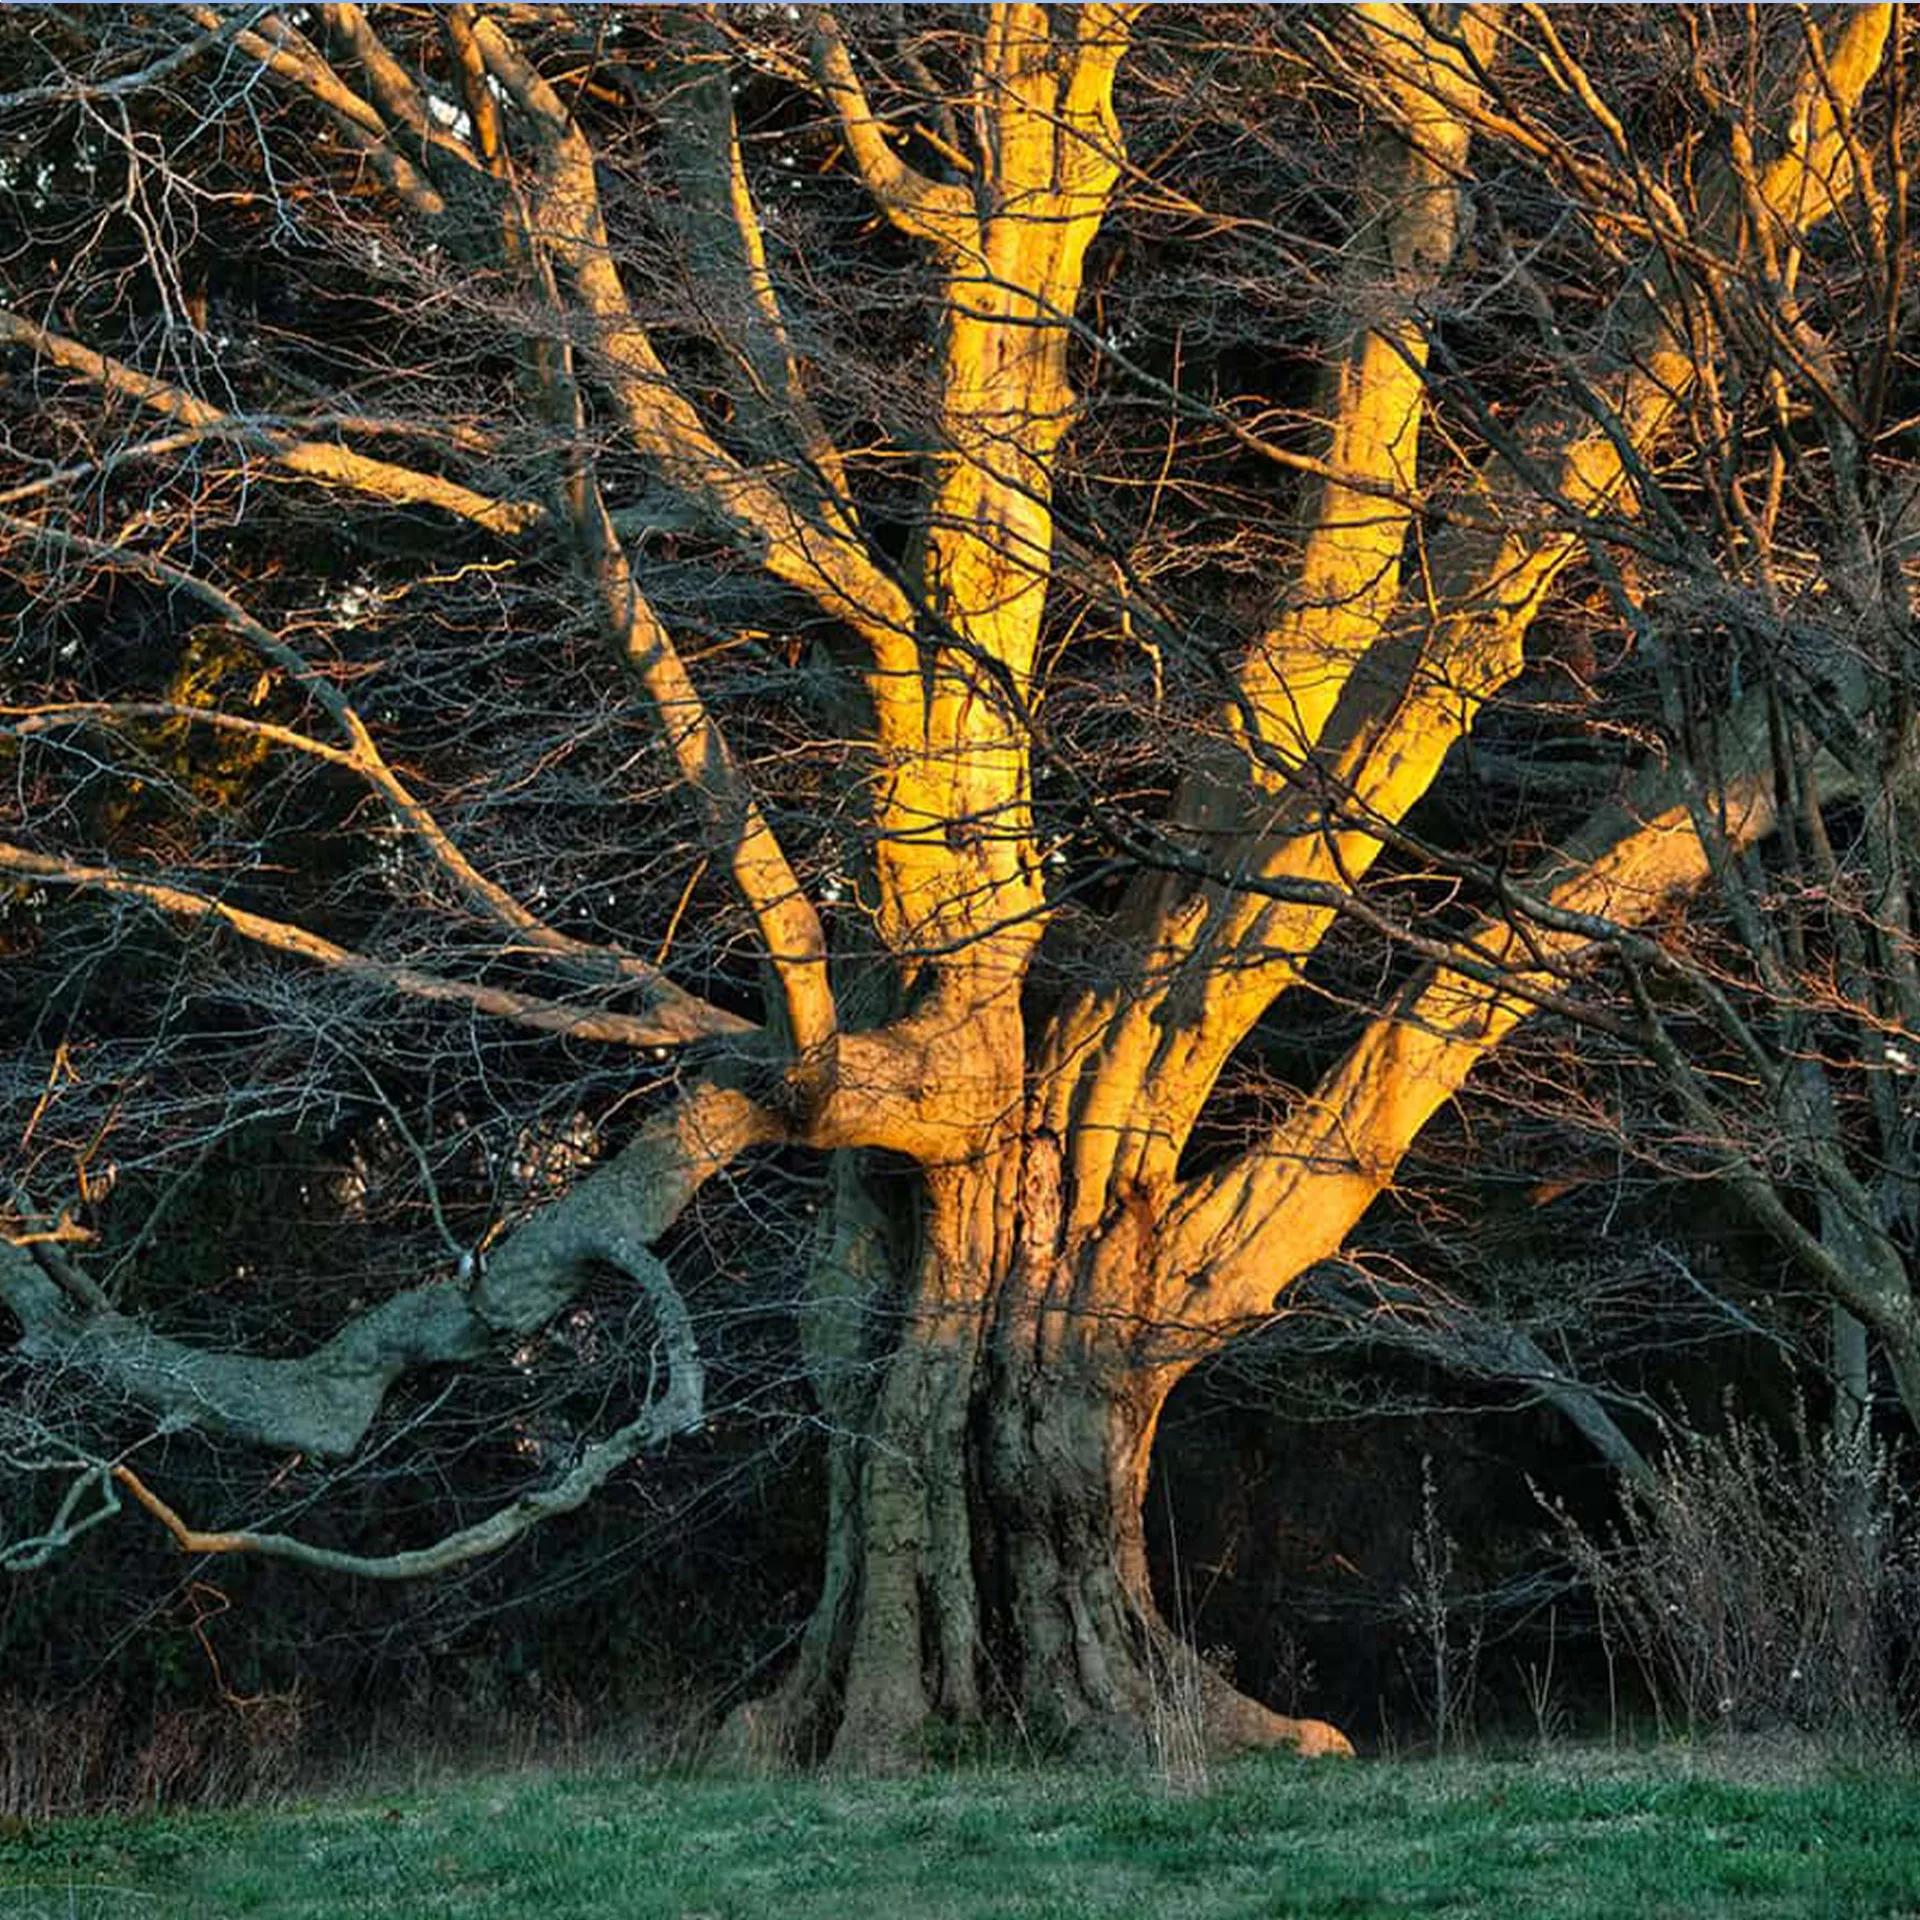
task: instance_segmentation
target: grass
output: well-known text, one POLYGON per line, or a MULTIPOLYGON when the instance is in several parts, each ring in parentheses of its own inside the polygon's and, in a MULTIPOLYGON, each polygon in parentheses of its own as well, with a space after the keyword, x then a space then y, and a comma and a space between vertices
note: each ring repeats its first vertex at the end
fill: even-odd
POLYGON ((951 1771, 898 1781, 513 1776, 365 1803, 332 1802, 239 1813, 67 1822, 0 1839, 0 1920, 269 1915, 305 1920, 457 1914, 464 1920, 652 1920, 848 1920, 867 1915, 947 1920, 1036 1920, 1109 1914, 1193 1920, 1372 1915, 1528 1916, 1533 1920, 1920 1918, 1920 1778, 1890 1770, 1734 1778, 1693 1756, 1319 1766, 1262 1759, 1216 1770, 1210 1792, 1172 1798, 1147 1777, 1032 1770, 951 1771))

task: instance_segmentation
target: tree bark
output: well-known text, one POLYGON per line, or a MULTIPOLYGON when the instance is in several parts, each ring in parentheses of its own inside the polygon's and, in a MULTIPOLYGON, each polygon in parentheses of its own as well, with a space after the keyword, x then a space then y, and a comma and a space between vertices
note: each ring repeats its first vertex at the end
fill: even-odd
POLYGON ((1049 1259, 1060 1157, 1047 1139, 1006 1142, 962 1166, 928 1170, 911 1283, 894 1305, 850 1312, 846 1281, 875 1246, 871 1195, 843 1179, 812 1306, 809 1360, 830 1423, 828 1549, 822 1590, 793 1667, 775 1693, 736 1712, 725 1735, 735 1755, 775 1764, 816 1759, 867 1771, 905 1766, 971 1726, 995 1719, 1040 1749, 1145 1750, 1173 1717, 1212 1749, 1286 1744, 1311 1754, 1349 1751, 1333 1727, 1278 1715, 1236 1692, 1170 1630, 1154 1597, 1141 1512, 1160 1411, 1186 1363, 1155 1364, 1132 1350, 1128 1293, 1136 1251, 1130 1226, 1077 1251, 1071 1312, 1050 1301, 1068 1263, 1049 1259))

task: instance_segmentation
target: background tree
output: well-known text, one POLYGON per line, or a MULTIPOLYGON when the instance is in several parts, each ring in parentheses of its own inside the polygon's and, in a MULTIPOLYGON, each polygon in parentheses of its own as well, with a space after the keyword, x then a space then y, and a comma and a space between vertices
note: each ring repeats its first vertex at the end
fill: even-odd
POLYGON ((1920 1419, 1920 1362, 1912 1278, 1916 1200, 1911 1072, 1916 1013, 1911 875, 1914 469, 1905 449, 1905 173, 1897 121, 1884 153, 1859 155, 1870 190, 1849 204, 1845 250, 1776 257, 1761 297, 1732 305, 1718 375, 1689 397, 1685 454, 1641 488, 1658 527, 1608 597, 1645 663, 1642 727, 1685 786, 1695 833, 1711 859, 1702 907, 1656 942, 1623 942, 1620 1011, 1628 1032, 1598 1055, 1638 1091, 1619 1128, 1634 1153, 1669 1175, 1715 1178, 1784 1258, 1784 1279, 1829 1302, 1841 1428, 1863 1437, 1871 1398, 1870 1339, 1910 1420, 1920 1419), (1726 814, 1723 795, 1764 782, 1778 831, 1752 840, 1726 814), (1680 512, 1683 494, 1711 511, 1680 512), (1806 324, 1809 304, 1833 319, 1806 324))
POLYGON ((1645 14, 1617 54, 1604 19, 1372 6, 1289 19, 1096 5, 865 19, 517 8, 25 17, 10 102, 49 157, 18 163, 6 317, 16 481, 1 499, 20 622, 9 675, 11 936, 33 963, 4 1299, 28 1377, 87 1385, 99 1436, 11 1449, 68 1488, 26 1561, 130 1495, 201 1552, 252 1550, 375 1575, 431 1572, 501 1545, 708 1416, 699 1327, 662 1259, 731 1198, 823 1169, 794 1293, 809 1388, 831 1435, 824 1591, 790 1673, 734 1730, 770 1750, 898 1758, 927 1723, 1008 1709, 1042 1732, 1136 1728, 1169 1675, 1200 1690, 1218 1738, 1342 1742, 1236 1695, 1164 1629, 1151 1594, 1140 1509, 1158 1415, 1175 1383, 1343 1243, 1466 1075, 1569 978, 1774 827, 1772 779, 1736 757, 1704 797, 1659 759, 1622 773, 1585 818, 1564 798, 1489 824, 1441 776, 1461 742, 1495 737, 1557 589, 1616 577, 1659 501, 1650 484, 1747 307, 1818 328, 1816 257, 1900 114, 1890 8, 1771 20, 1645 14), (369 1550, 259 1525, 202 1531, 167 1500, 150 1421, 265 1448, 292 1474, 384 1455, 428 1410, 623 1288, 621 1391, 485 1518, 369 1550), (381 1113, 425 1218, 288 1297, 249 1269, 175 1268, 107 1180, 164 1209, 158 1178, 252 1119, 312 1118, 348 1098, 381 1113))

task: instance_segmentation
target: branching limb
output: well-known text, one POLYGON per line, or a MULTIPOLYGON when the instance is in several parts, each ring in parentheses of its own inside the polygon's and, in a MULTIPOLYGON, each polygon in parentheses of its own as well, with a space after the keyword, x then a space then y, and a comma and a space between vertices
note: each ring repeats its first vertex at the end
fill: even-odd
MULTIPOLYGON (((1336 792, 1353 794, 1366 812, 1396 819, 1404 809, 1394 796, 1423 793, 1447 746, 1469 728, 1482 705, 1519 671, 1525 634, 1559 571, 1580 552, 1594 516, 1614 501, 1631 478, 1633 459, 1653 444, 1697 381, 1705 344, 1692 336, 1682 291, 1669 268, 1657 260, 1642 282, 1624 292, 1608 325, 1609 357, 1622 372, 1574 368, 1576 391, 1537 402, 1476 488, 1481 524, 1450 529, 1434 545, 1423 584, 1433 625, 1410 672, 1377 676, 1332 714, 1318 746, 1336 792), (1544 532, 1537 525, 1543 506, 1557 523, 1544 532)), ((1836 112, 1809 74, 1788 150, 1765 171, 1759 188, 1766 207, 1800 233, 1838 208, 1850 189, 1836 112)), ((1885 56, 1889 9, 1868 6, 1850 17, 1831 65, 1842 103, 1857 102, 1885 56)), ((1724 158, 1700 191, 1710 219, 1731 228, 1740 210, 1724 158)), ((1709 238, 1734 248, 1734 234, 1716 229, 1709 238)))
POLYGON ((793 1045, 802 1058, 822 1056, 839 1026, 828 973, 825 933, 760 805, 694 685, 666 629, 635 581, 595 478, 582 471, 568 488, 588 572, 599 595, 603 620, 627 669, 651 701, 682 776, 699 803, 738 892, 754 916, 780 995, 793 1045))
POLYGON ((978 257, 983 247, 982 229, 972 196, 962 185, 932 181, 895 154, 882 122, 875 117, 832 10, 820 6, 812 12, 812 52, 818 89, 835 113, 847 149, 873 201, 896 227, 953 255, 978 257))
MULTIPOLYGON (((1313 879, 1350 886, 1364 876, 1385 843, 1372 823, 1397 823, 1430 787, 1447 755, 1523 667, 1526 636, 1560 573, 1585 550, 1599 520, 1630 492, 1637 460, 1658 440, 1699 380, 1708 343, 1699 337, 1688 286, 1664 251, 1621 295, 1606 325, 1606 356, 1533 405, 1476 482, 1473 519, 1444 527, 1428 547, 1414 602, 1340 681, 1306 768, 1224 856, 1259 879, 1313 879)), ((1275 995, 1297 980, 1333 917, 1310 906, 1272 903, 1251 888, 1172 897, 1163 908, 1151 963, 1163 984, 1139 995, 1080 1073, 1082 1109, 1102 1123, 1080 1137, 1122 1141, 1104 1180, 1088 1165, 1081 1217, 1094 1218, 1126 1187, 1165 1179, 1227 1060, 1275 995), (1162 1009, 1178 993, 1185 1017, 1169 1022, 1162 1009)), ((1760 177, 1766 205, 1800 230, 1841 206, 1852 187, 1833 99, 1809 75, 1785 151, 1760 177)), ((1866 7, 1849 16, 1828 65, 1839 102, 1856 103, 1885 57, 1889 10, 1866 7)), ((1712 241, 1737 255, 1740 203, 1724 161, 1701 187, 1712 241)))
MULTIPOLYGON (((446 1535, 429 1546, 379 1555, 365 1555, 323 1547, 284 1533, 243 1530, 204 1531, 194 1527, 123 1463, 111 1469, 111 1479, 166 1528, 182 1552, 195 1555, 241 1554, 287 1561, 322 1571, 366 1579, 400 1581, 435 1575, 502 1550, 542 1522, 576 1510, 594 1496, 620 1468, 679 1434, 699 1430, 702 1418, 701 1399, 672 1389, 633 1421, 585 1449, 576 1464, 554 1485, 524 1494, 481 1521, 446 1535)), ((86 1515, 86 1525, 108 1517, 109 1511, 86 1515)))
MULTIPOLYGON (((797 1053, 822 1071, 838 1026, 827 962, 824 931, 754 793, 686 669, 674 641, 642 591, 612 520, 585 439, 586 418, 570 345, 539 354, 534 371, 550 415, 569 437, 558 488, 571 526, 577 560, 598 604, 600 623, 621 663, 645 693, 682 776, 727 864, 735 889, 754 917, 785 1018, 786 1036, 797 1053)), ((556 278, 545 248, 529 234, 530 265, 550 302, 557 300, 556 278)))
POLYGON ((182 1551, 191 1554, 248 1554, 285 1560, 324 1571, 380 1580, 405 1580, 436 1574, 500 1550, 540 1523, 581 1507, 622 1467, 679 1434, 698 1430, 704 1418, 704 1375, 690 1317, 664 1266, 642 1246, 622 1240, 601 1243, 594 1251, 626 1273, 648 1296, 665 1361, 666 1384, 634 1419, 584 1449, 576 1463, 553 1485, 525 1494, 476 1523, 446 1535, 429 1546, 379 1555, 363 1555, 318 1546, 286 1534, 246 1530, 202 1531, 191 1526, 124 1461, 113 1467, 111 1478, 166 1528, 182 1551))
POLYGON ((64 107, 79 103, 118 99, 153 87, 206 53, 232 39, 237 33, 257 26, 272 14, 269 7, 251 7, 230 12, 194 38, 183 42, 125 72, 105 80, 83 80, 73 76, 0 95, 0 113, 20 107, 55 102, 64 107))
MULTIPOLYGON (((503 1336, 523 1335, 544 1324, 579 1291, 595 1262, 615 1266, 649 1293, 662 1338, 679 1361, 661 1419, 699 1418, 700 1375, 683 1304, 650 1248, 707 1180, 747 1149, 779 1139, 779 1124, 744 1096, 703 1084, 644 1129, 630 1146, 500 1243, 471 1284, 431 1283, 395 1295, 354 1320, 312 1354, 290 1360, 197 1349, 117 1312, 80 1311, 28 1250, 0 1241, 0 1299, 24 1328, 14 1352, 36 1366, 64 1371, 181 1425, 219 1432, 259 1445, 339 1459, 360 1446, 394 1382, 406 1372, 480 1358, 503 1336)), ((631 1437, 634 1451, 652 1442, 638 1430, 631 1437)))
POLYGON ((686 44, 688 59, 662 123, 668 148, 694 228, 696 267, 703 283, 719 288, 726 302, 715 336, 728 346, 749 382, 749 405, 777 439, 793 446, 826 496, 822 508, 851 534, 857 526, 843 460, 813 405, 769 265, 764 229, 747 175, 723 40, 703 10, 667 16, 686 44))
MULTIPOLYGON (((682 1027, 685 1036, 750 1030, 750 1024, 705 1004, 638 957, 587 943, 548 926, 506 890, 482 874, 390 765, 355 709, 328 677, 314 670, 298 652, 212 583, 157 559, 52 526, 0 514, 0 533, 46 543, 143 576, 197 599, 232 627, 266 660, 281 669, 335 721, 348 743, 345 751, 310 748, 363 778, 385 801, 399 826, 453 882, 468 903, 536 953, 577 962, 646 990, 667 1024, 682 1027)), ((201 907, 157 900, 147 883, 66 862, 54 862, 76 884, 105 885, 109 891, 138 892, 179 912, 213 912, 265 944, 337 965, 379 966, 293 928, 254 916, 235 917, 234 911, 183 889, 166 889, 184 903, 201 900, 201 907)), ((515 1002, 531 1013, 549 1009, 537 996, 495 996, 492 1006, 473 996, 493 990, 463 988, 455 982, 434 982, 407 969, 386 969, 394 985, 403 972, 414 982, 403 989, 433 998, 466 998, 478 1008, 503 1012, 515 1002)), ((300 735, 274 728, 277 743, 309 748, 300 735)), ((13 847, 9 858, 33 858, 13 847)))
POLYGON ((322 7, 330 35, 351 53, 363 72, 377 104, 389 123, 403 124, 431 167, 438 161, 443 175, 447 168, 482 170, 478 156, 430 107, 414 77, 395 56, 373 28, 363 8, 347 0, 322 7))
MULTIPOLYGON (((1556 1409, 1614 1470, 1638 1486, 1650 1485, 1653 1471, 1644 1453, 1621 1427, 1608 1403, 1611 1397, 1554 1359, 1529 1330, 1508 1320, 1484 1318, 1471 1303, 1418 1284, 1352 1268, 1314 1287, 1316 1306, 1323 1299, 1336 1322, 1332 1340, 1362 1339, 1368 1347, 1395 1348, 1462 1377, 1519 1389, 1556 1409)), ((1658 1409, 1636 1398, 1634 1408, 1663 1427, 1658 1409)))
POLYGON ((464 1007, 534 1030, 568 1038, 638 1048, 685 1044, 722 1035, 752 1033, 753 1024, 670 987, 649 1013, 627 1014, 574 1005, 508 989, 458 980, 400 963, 378 960, 340 945, 295 924, 261 915, 166 881, 40 854, 0 841, 0 871, 47 885, 88 889, 121 898, 136 899, 174 916, 223 924, 263 948, 324 967, 340 977, 357 980, 422 1001, 464 1007))
POLYGON ((120 1506, 112 1476, 112 1463, 95 1457, 47 1433, 31 1418, 8 1414, 0 1431, 0 1465, 13 1475, 67 1476, 67 1484, 53 1513, 37 1532, 12 1539, 0 1539, 0 1573, 25 1574, 45 1568, 95 1527, 114 1517, 120 1506))
MULTIPOLYGON (((1383 133, 1368 145, 1381 205, 1348 248, 1335 298, 1337 335, 1325 384, 1327 477, 1308 489, 1301 561, 1277 618, 1237 670, 1219 748, 1182 786, 1174 822, 1229 867, 1260 876, 1333 882, 1343 879, 1321 835, 1286 831, 1283 822, 1310 809, 1286 786, 1328 726, 1343 691, 1401 602, 1403 552, 1417 501, 1428 348, 1424 306, 1452 261, 1469 137, 1461 106, 1473 83, 1458 72, 1455 53, 1403 6, 1359 8, 1356 30, 1377 55, 1390 48, 1396 62, 1383 133)), ((1292 977, 1292 956, 1304 959, 1329 921, 1315 910, 1236 898, 1230 886, 1191 890, 1156 875, 1138 881, 1130 916, 1156 928, 1142 970, 1160 983, 1089 997, 1061 1020, 1053 1046, 1074 1067, 1054 1092, 1056 1125, 1074 1115, 1076 1205, 1083 1225, 1098 1217, 1117 1186, 1147 1178, 1147 1166, 1176 1151, 1218 1068, 1198 1059, 1159 1004, 1178 973, 1212 971, 1189 996, 1199 1025, 1224 1045, 1230 1014, 1211 1000, 1251 1006, 1292 977), (1267 963, 1215 964, 1258 943, 1267 963)), ((1491 54, 1486 24, 1471 17, 1466 26, 1481 57, 1491 54)))
MULTIPOLYGON (((346 140, 362 153, 394 193, 417 214, 437 219, 447 211, 447 203, 432 182, 394 145, 388 125, 373 105, 349 88, 318 50, 280 14, 267 15, 256 29, 243 29, 233 35, 233 44, 318 104, 346 140)), ((189 14, 209 35, 224 25, 213 8, 193 7, 189 14)))
MULTIPOLYGON (((1458 1090, 1470 1073, 1531 1011, 1529 998, 1439 966, 1417 976, 1342 1062, 1286 1122, 1250 1151, 1188 1187, 1170 1212, 1165 1238, 1167 1282, 1190 1299, 1190 1318, 1217 1328, 1265 1313, 1277 1293, 1318 1260, 1330 1256, 1382 1190, 1424 1125, 1458 1090)), ((1505 960, 1519 985, 1544 987, 1609 941, 1644 923, 1663 903, 1700 885, 1711 869, 1687 801, 1660 770, 1653 770, 1626 803, 1607 809, 1568 845, 1558 876, 1535 888, 1537 926, 1506 917, 1486 921, 1462 944, 1481 965, 1505 960)), ((1750 739, 1749 765, 1729 774, 1718 800, 1729 844, 1750 845, 1770 831, 1777 811, 1762 740, 1750 739)))
POLYGON ((530 242, 559 265, 592 328, 592 363, 619 403, 628 436, 666 482, 695 501, 746 544, 773 577, 800 590, 859 634, 872 652, 874 698, 901 706, 915 683, 914 611, 903 590, 817 501, 795 500, 767 474, 746 469, 716 442, 667 372, 627 295, 612 254, 599 197, 595 153, 558 94, 491 15, 480 15, 473 21, 473 42, 492 76, 524 115, 541 145, 541 168, 532 200, 530 242))
MULTIPOLYGON (((1399 600, 1403 551, 1420 484, 1418 463, 1429 351, 1424 306, 1450 265, 1458 231, 1470 125, 1465 112, 1477 90, 1446 41, 1423 30, 1411 10, 1397 5, 1355 8, 1356 31, 1377 49, 1405 40, 1387 90, 1388 130, 1370 144, 1382 207, 1344 253, 1336 310, 1351 330, 1339 340, 1327 378, 1328 464, 1347 479, 1311 489, 1301 561, 1280 620, 1253 648, 1241 671, 1237 715, 1270 750, 1247 769, 1254 790, 1277 786, 1280 767, 1299 761, 1318 738, 1356 661, 1379 636, 1399 600)), ((1471 13, 1460 29, 1480 66, 1490 60, 1494 44, 1490 23, 1471 13)))
MULTIPOLYGON (((876 696, 900 700, 915 676, 914 614, 905 594, 875 563, 827 501, 791 499, 769 475, 742 467, 712 436, 673 383, 625 293, 611 253, 599 202, 594 152, 558 93, 522 53, 499 18, 467 7, 448 23, 469 95, 483 76, 522 112, 543 148, 544 164, 527 240, 560 261, 594 329, 598 365, 619 401, 631 439, 665 480, 741 541, 776 579, 805 593, 860 634, 874 655, 876 696)), ((236 44, 278 77, 314 99, 374 162, 407 204, 423 216, 437 217, 447 210, 441 195, 396 148, 386 121, 375 107, 351 91, 305 37, 274 15, 261 31, 236 34, 236 44)), ((478 86, 490 103, 475 120, 476 138, 500 142, 499 119, 486 84, 478 86)), ((365 48, 401 101, 412 80, 396 64, 388 73, 371 43, 365 48)), ((533 503, 493 503, 505 520, 538 513, 533 503)), ((356 39, 349 11, 337 10, 342 32, 356 39)), ((218 17, 203 8, 194 16, 208 26, 218 17)), ((494 171, 501 148, 486 163, 494 171)))
POLYGON ((229 437, 243 447, 263 454, 284 470, 394 506, 424 504, 502 536, 517 535, 548 518, 542 503, 497 499, 439 476, 361 454, 341 445, 301 437, 266 422, 227 413, 170 382, 159 379, 37 324, 16 311, 0 309, 0 343, 25 348, 47 364, 84 379, 108 393, 207 433, 229 437))

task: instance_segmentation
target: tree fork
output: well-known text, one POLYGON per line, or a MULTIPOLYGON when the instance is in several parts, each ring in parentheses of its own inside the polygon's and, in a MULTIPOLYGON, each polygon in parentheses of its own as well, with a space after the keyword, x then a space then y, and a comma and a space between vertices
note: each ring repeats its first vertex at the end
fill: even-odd
POLYGON ((1170 1689, 1192 1705, 1206 1740, 1219 1748, 1288 1745, 1310 1754, 1349 1750, 1334 1728, 1272 1713, 1216 1676, 1166 1624, 1152 1591, 1142 1508, 1160 1410, 1187 1363, 1153 1365, 1128 1349, 1123 1304, 1138 1280, 1138 1248, 1129 1226, 1082 1252, 1090 1303, 1070 1313, 1048 1304, 1059 1203, 1060 1154, 1047 1135, 991 1145, 970 1161, 922 1171, 921 1218, 904 1300, 891 1312, 875 1257, 885 1237, 869 1188, 842 1169, 810 1306, 809 1368, 830 1422, 828 1546, 822 1589, 793 1666, 777 1688, 733 1714, 722 1739, 736 1757, 886 1770, 915 1763, 933 1731, 1003 1718, 1050 1746, 1141 1747, 1170 1689))

